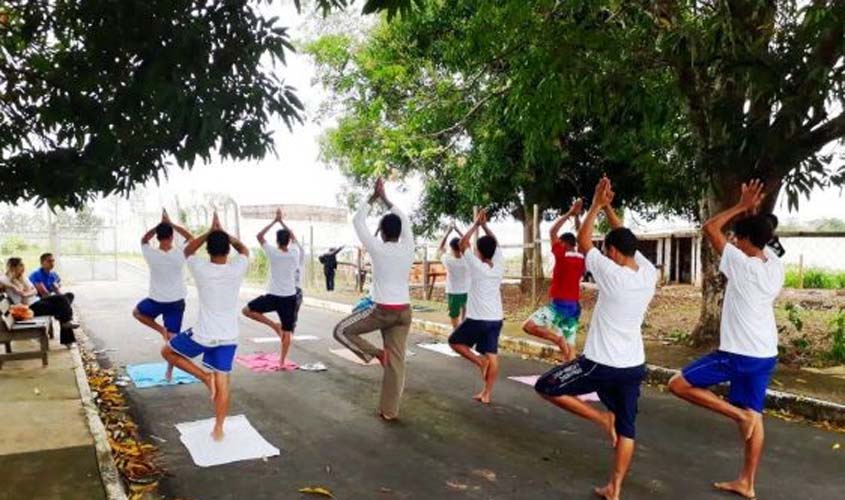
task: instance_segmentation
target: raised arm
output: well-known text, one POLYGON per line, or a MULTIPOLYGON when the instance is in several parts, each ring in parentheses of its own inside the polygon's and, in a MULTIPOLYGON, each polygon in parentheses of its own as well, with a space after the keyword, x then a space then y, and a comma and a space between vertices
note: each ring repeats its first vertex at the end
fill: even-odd
POLYGON ((194 237, 192 233, 184 227, 179 224, 173 222, 169 217, 168 213, 163 208, 162 215, 162 221, 170 224, 176 232, 182 236, 186 241, 191 241, 194 237))
POLYGON ((212 218, 212 223, 210 229, 198 236, 188 241, 183 251, 186 258, 195 254, 200 247, 205 244, 211 232, 221 230, 219 219, 217 212, 215 211, 212 218))
POLYGON ((754 179, 749 182, 742 184, 740 198, 735 205, 713 216, 704 223, 702 227, 702 232, 720 256, 727 242, 727 238, 723 231, 724 227, 734 218, 744 213, 756 211, 765 196, 763 189, 763 183, 758 179, 754 179))
POLYGON ((141 241, 141 245, 148 245, 150 241, 153 237, 154 236, 156 231, 156 227, 153 227, 148 230, 142 237, 141 241))
MULTIPOLYGON (((575 216, 577 222, 577 215, 581 210, 584 202, 579 198, 574 201, 574 202, 569 210, 564 214, 558 217, 554 222, 549 232, 550 241, 553 243, 558 240, 559 236, 560 230, 567 220, 571 217, 575 216)), ((576 222, 576 229, 578 225, 576 222)))
POLYGON ((280 208, 277 212, 277 219, 280 225, 289 232, 291 241, 297 244, 297 239, 295 234, 293 230, 284 222, 281 210, 280 208))
POLYGON ((438 247, 437 253, 437 257, 440 258, 445 251, 445 247, 449 236, 454 228, 454 225, 450 225, 444 235, 438 247))
POLYGON ((474 222, 467 231, 461 238, 460 243, 460 248, 463 253, 471 246, 470 242, 471 242, 473 236, 478 230, 486 221, 486 210, 480 209, 478 213, 474 222))
POLYGON ((263 228, 259 232, 256 237, 259 244, 263 246, 266 242, 266 237, 265 239, 266 234, 273 226, 276 222, 280 222, 281 217, 281 213, 280 209, 277 209, 276 215, 274 219, 263 228))
POLYGON ((594 230, 595 221, 599 213, 610 201, 610 180, 603 176, 596 187, 591 205, 577 234, 577 240, 580 251, 585 254, 589 252, 593 247, 592 238, 594 230))
POLYGON ((230 243, 237 252, 245 257, 249 257, 249 249, 238 239, 232 235, 227 233, 229 237, 230 243))

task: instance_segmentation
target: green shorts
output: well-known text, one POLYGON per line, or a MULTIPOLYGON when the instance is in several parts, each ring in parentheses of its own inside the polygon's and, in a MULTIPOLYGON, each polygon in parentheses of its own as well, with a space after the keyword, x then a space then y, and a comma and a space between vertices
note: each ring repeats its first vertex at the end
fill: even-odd
POLYGON ((447 294, 448 310, 450 318, 457 318, 461 316, 461 310, 465 308, 467 303, 468 297, 467 292, 462 294, 447 294))
POLYGON ((575 345, 579 322, 580 312, 580 306, 578 302, 574 301, 560 301, 558 304, 552 303, 537 310, 529 319, 538 326, 545 328, 562 337, 571 345, 575 345))

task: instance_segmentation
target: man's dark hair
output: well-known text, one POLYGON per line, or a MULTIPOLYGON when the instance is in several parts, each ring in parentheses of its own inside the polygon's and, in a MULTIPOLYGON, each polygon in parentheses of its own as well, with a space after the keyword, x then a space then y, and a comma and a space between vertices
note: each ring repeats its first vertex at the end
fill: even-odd
POLYGON ((773 231, 777 230, 779 224, 779 220, 777 216, 776 215, 771 213, 766 213, 768 214, 763 214, 769 222, 772 227, 773 231))
POLYGON ((402 229, 402 222, 399 216, 393 213, 388 213, 383 216, 380 222, 380 231, 387 241, 394 241, 399 239, 402 229))
POLYGON ((479 237, 476 244, 479 252, 483 258, 488 259, 492 259, 496 251, 497 247, 497 242, 495 238, 489 235, 486 235, 479 237))
POLYGON ((281 229, 276 232, 276 240, 278 245, 283 247, 289 244, 291 238, 291 234, 289 230, 285 229, 281 229))
POLYGON ((456 252, 460 250, 460 238, 456 237, 454 237, 449 241, 449 245, 452 250, 456 251, 456 252))
POLYGON ((170 239, 173 237, 174 230, 172 224, 165 222, 161 222, 156 226, 155 231, 156 236, 159 241, 170 239))
POLYGON ((40 255, 40 263, 42 263, 42 264, 48 259, 54 256, 53 255, 53 254, 49 252, 48 252, 40 255))
POLYGON ((560 235, 559 240, 564 243, 572 247, 575 247, 577 243, 576 242, 576 238, 574 234, 570 232, 567 232, 560 235))
POLYGON ((225 256, 229 254, 231 246, 229 236, 225 231, 219 230, 214 230, 209 235, 206 242, 207 250, 210 256, 214 257, 225 256))
POLYGON ((734 226, 734 233, 737 238, 749 240, 754 246, 762 250, 772 238, 773 234, 773 228, 770 219, 765 215, 758 214, 745 217, 737 221, 734 226))
POLYGON ((605 246, 614 248, 625 256, 630 257, 634 256, 638 248, 639 243, 637 238, 630 229, 623 227, 612 229, 605 237, 605 246))

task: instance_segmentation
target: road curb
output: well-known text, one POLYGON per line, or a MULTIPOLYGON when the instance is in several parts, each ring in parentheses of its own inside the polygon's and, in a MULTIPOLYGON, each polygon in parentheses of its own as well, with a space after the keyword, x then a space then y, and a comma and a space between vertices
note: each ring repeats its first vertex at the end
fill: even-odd
MULTIPOLYGON (((108 500, 128 500, 121 476, 114 462, 106 430, 99 416, 99 412, 93 398, 78 345, 74 344, 71 349, 74 365, 74 371, 82 405, 84 409, 88 426, 94 440, 96 456, 103 486, 108 500)), ((78 340, 85 337, 84 331, 77 329, 78 340)))
MULTIPOLYGON (((845 405, 789 392, 767 389, 766 400, 766 410, 782 410, 806 419, 819 422, 828 422, 837 426, 845 426, 845 405)), ((507 336, 502 336, 499 340, 499 347, 510 353, 545 362, 556 363, 554 357, 558 351, 553 346, 532 340, 507 336)), ((448 338, 452 331, 451 325, 420 319, 412 319, 412 325, 420 330, 442 339, 448 338)), ((671 377, 680 371, 657 365, 647 364, 647 382, 660 385, 666 385, 671 377)), ((304 304, 310 306, 342 313, 351 313, 352 305, 319 299, 304 297, 304 304)))

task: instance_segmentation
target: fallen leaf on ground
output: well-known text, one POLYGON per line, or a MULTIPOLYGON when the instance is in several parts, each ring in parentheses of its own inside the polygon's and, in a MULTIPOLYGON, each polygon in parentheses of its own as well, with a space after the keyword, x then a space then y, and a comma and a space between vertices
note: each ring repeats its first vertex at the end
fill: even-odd
POLYGON ((322 487, 304 487, 297 490, 301 493, 318 495, 330 498, 334 498, 334 497, 330 490, 326 488, 322 487))
POLYGON ((446 481, 446 485, 455 490, 462 491, 468 489, 468 485, 465 484, 452 481, 446 481))
POLYGON ((491 470, 485 469, 477 469, 472 471, 472 474, 482 477, 487 480, 491 482, 495 482, 497 478, 496 473, 491 470))
POLYGON ((833 450, 839 450, 841 447, 839 443, 835 443, 832 447, 833 450))

